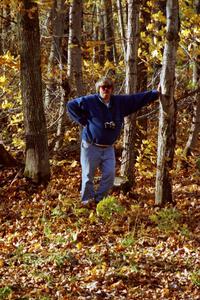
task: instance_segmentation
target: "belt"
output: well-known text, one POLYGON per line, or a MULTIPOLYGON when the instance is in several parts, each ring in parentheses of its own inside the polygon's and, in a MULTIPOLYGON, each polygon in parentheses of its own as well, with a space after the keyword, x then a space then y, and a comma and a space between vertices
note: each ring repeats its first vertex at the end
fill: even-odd
POLYGON ((94 143, 93 145, 94 145, 101 148, 107 148, 112 146, 114 145, 107 145, 94 143))
POLYGON ((107 148, 112 146, 115 144, 110 145, 102 144, 95 143, 87 141, 86 142, 86 143, 99 147, 103 148, 107 148))

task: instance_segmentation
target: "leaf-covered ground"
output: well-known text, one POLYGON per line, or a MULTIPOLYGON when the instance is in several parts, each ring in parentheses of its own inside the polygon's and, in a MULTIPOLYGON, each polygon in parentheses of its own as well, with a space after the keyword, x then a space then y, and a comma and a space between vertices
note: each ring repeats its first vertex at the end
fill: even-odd
POLYGON ((52 178, 48 186, 35 186, 23 178, 16 169, 0 169, 0 191, 1 195, 0 210, 1 225, 0 230, 0 299, 36 299, 40 300, 55 299, 83 300, 88 299, 94 300, 105 299, 175 299, 179 300, 183 299, 194 300, 200 298, 200 191, 197 170, 191 166, 185 171, 180 171, 174 180, 174 205, 161 208, 154 206, 154 179, 147 179, 138 177, 138 187, 134 193, 124 194, 117 190, 113 192, 112 196, 96 208, 90 209, 82 207, 79 198, 80 174, 80 168, 78 160, 78 153, 68 152, 65 157, 59 160, 52 161, 52 178))

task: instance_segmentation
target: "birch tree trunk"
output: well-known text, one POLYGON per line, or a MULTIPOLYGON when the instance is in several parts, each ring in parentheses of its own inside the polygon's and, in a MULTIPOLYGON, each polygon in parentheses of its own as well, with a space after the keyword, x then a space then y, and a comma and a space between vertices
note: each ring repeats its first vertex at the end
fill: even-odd
MULTIPOLYGON (((130 0, 128 2, 128 21, 127 44, 126 69, 126 93, 128 94, 136 92, 137 84, 137 59, 138 55, 139 33, 139 19, 140 1, 130 0)), ((135 152, 134 149, 135 145, 136 131, 136 114, 132 114, 132 115, 125 118, 124 132, 123 143, 123 148, 121 166, 121 174, 123 177, 127 177, 128 182, 127 187, 131 188, 134 184, 135 181, 134 178, 135 152)))
POLYGON ((73 0, 71 4, 70 3, 69 22, 69 32, 68 53, 68 76, 71 84, 71 81, 75 81, 76 91, 77 89, 77 95, 82 95, 83 93, 83 89, 82 68, 81 45, 82 22, 83 8, 83 1, 81 0, 73 0))
POLYGON ((123 12, 121 0, 117 0, 117 4, 118 16, 119 29, 121 37, 122 42, 120 43, 122 43, 122 47, 124 56, 124 60, 126 57, 126 41, 125 28, 124 23, 123 12))
MULTIPOLYGON (((64 4, 65 0, 54 0, 51 15, 52 39, 51 49, 50 52, 48 62, 48 81, 46 85, 45 96, 45 107, 48 107, 49 103, 54 99, 57 91, 58 83, 61 76, 62 79, 62 74, 59 76, 62 71, 63 57, 61 44, 62 42, 64 31, 64 20, 66 12, 66 8, 64 4), (59 78, 58 80, 56 79, 59 78)), ((58 93, 60 95, 59 90, 58 93)))
POLYGON ((157 168, 156 181, 155 202, 158 205, 173 201, 172 192, 172 179, 170 173, 173 165, 174 151, 176 139, 176 132, 175 134, 176 127, 175 104, 174 99, 175 77, 175 73, 176 55, 179 38, 178 34, 179 28, 179 11, 178 0, 167 0, 166 7, 167 26, 166 31, 166 40, 164 50, 163 58, 161 75, 160 79, 161 87, 160 108, 158 141, 157 158, 157 168))
MULTIPOLYGON (((190 127, 189 135, 184 151, 185 156, 187 156, 191 155, 197 144, 199 132, 200 132, 200 95, 199 93, 195 95, 195 97, 193 107, 193 114, 191 128, 190 127)), ((200 55, 199 55, 194 59, 193 66, 193 84, 195 88, 199 88, 200 86, 200 62, 199 64, 200 59, 200 55)), ((195 12, 200 15, 200 0, 196 0, 198 1, 195 1, 195 12)), ((194 43, 194 46, 196 49, 197 52, 199 48, 199 43, 200 42, 196 41, 196 46, 194 43)), ((194 29, 198 30, 196 27, 194 29)))
POLYGON ((31 0, 22 0, 20 4, 19 21, 20 26, 19 30, 20 44, 21 72, 21 87, 23 104, 26 146, 26 154, 24 175, 30 178, 35 182, 45 182, 49 180, 50 176, 49 158, 47 136, 46 123, 43 105, 42 92, 41 66, 40 51, 40 34, 39 30, 38 5, 31 0))

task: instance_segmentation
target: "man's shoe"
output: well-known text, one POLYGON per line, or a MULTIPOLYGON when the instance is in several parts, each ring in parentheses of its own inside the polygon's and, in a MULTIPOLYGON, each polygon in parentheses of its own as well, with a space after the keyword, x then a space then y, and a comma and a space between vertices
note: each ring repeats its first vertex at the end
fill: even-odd
POLYGON ((83 207, 90 208, 92 208, 96 205, 95 200, 91 199, 83 201, 82 202, 83 207))

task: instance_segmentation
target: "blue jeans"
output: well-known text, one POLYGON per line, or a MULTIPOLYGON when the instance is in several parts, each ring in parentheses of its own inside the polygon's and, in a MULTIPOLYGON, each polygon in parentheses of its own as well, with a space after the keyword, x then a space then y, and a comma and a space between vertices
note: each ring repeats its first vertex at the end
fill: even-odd
POLYGON ((87 141, 82 141, 81 146, 81 156, 82 178, 81 197, 83 202, 87 202, 89 200, 95 199, 96 202, 98 202, 107 196, 108 192, 113 186, 115 175, 115 154, 114 147, 110 146, 106 148, 102 148, 86 142, 87 141), (95 192, 94 188, 94 182, 93 184, 95 173, 98 167, 102 173, 100 181, 99 186, 95 192))

